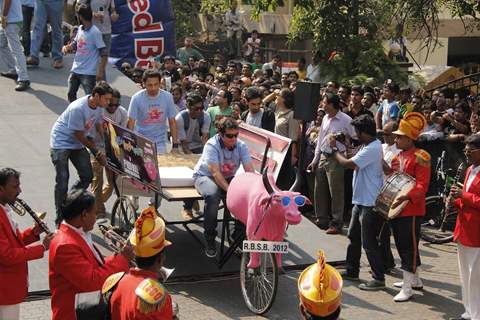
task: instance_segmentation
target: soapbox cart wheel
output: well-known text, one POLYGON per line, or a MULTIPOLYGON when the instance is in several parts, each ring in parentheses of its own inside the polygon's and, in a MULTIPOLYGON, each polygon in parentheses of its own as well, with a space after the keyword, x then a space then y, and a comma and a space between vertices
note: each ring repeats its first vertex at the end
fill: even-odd
POLYGON ((119 196, 115 201, 112 209, 111 220, 111 225, 119 228, 121 232, 128 233, 133 227, 138 215, 135 208, 133 204, 127 196, 119 196))
POLYGON ((248 268, 247 265, 250 259, 250 253, 246 252, 243 252, 241 260, 240 275, 240 281, 243 298, 249 310, 256 314, 260 315, 266 313, 271 307, 275 299, 278 283, 278 269, 274 253, 258 253, 260 262, 259 266, 256 268, 248 268))

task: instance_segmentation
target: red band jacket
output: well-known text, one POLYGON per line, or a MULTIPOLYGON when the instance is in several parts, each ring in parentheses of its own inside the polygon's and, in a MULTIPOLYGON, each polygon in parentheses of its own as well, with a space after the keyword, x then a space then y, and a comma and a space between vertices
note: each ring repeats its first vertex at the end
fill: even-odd
POLYGON ((430 156, 426 151, 416 148, 411 148, 410 150, 402 151, 397 155, 393 157, 391 166, 394 171, 399 171, 407 174, 413 177, 416 182, 415 186, 408 194, 410 200, 403 210, 399 217, 414 216, 425 216, 425 199, 428 189, 431 175, 430 156))
POLYGON ((166 298, 159 310, 150 312, 149 313, 141 312, 138 307, 139 299, 135 292, 140 283, 146 278, 154 278, 158 276, 156 273, 149 271, 138 269, 131 269, 129 273, 124 276, 119 282, 116 289, 113 292, 110 301, 112 319, 121 320, 169 320, 173 319, 172 300, 170 294, 166 291, 166 298))
POLYGON ((78 293, 101 290, 103 284, 107 277, 115 273, 128 270, 128 260, 122 255, 117 255, 106 258, 104 264, 98 262, 88 244, 78 232, 65 224, 61 224, 57 233, 50 244, 49 259, 49 283, 52 296, 51 300, 52 312, 52 320, 75 320, 75 295, 78 293))
POLYGON ((467 169, 464 185, 461 196, 455 200, 455 205, 458 210, 458 214, 454 234, 454 240, 465 246, 472 247, 480 247, 480 174, 477 173, 467 192, 467 182, 472 172, 472 166, 467 169))
POLYGON ((44 254, 44 248, 42 244, 27 246, 39 240, 39 236, 35 236, 31 228, 26 229, 22 234, 17 228, 14 233, 4 208, 0 206, 0 305, 20 304, 26 297, 28 290, 28 268, 27 263, 28 261, 42 258, 44 254))

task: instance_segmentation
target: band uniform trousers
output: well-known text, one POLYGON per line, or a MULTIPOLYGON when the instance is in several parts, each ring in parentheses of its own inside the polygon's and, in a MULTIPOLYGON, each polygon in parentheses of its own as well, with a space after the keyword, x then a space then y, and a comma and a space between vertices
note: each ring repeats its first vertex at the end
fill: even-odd
POLYGON ((329 225, 341 229, 343 226, 344 200, 344 169, 336 159, 332 156, 327 156, 322 153, 316 173, 315 192, 315 213, 321 225, 329 225))
POLYGON ((400 217, 393 219, 390 221, 396 246, 401 260, 401 269, 408 272, 415 273, 417 267, 421 265, 420 257, 418 248, 421 224, 423 218, 416 216, 408 216, 404 217, 400 217))
POLYGON ((458 259, 460 278, 462 285, 462 301, 466 311, 466 315, 469 315, 471 320, 480 320, 480 247, 467 247, 458 242, 458 259))

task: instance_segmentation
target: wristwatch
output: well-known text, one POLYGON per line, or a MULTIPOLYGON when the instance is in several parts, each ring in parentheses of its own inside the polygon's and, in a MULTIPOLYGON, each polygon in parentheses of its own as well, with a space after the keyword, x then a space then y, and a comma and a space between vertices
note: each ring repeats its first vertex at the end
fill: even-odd
POLYGON ((172 143, 172 148, 178 148, 179 146, 179 144, 177 143, 172 143))

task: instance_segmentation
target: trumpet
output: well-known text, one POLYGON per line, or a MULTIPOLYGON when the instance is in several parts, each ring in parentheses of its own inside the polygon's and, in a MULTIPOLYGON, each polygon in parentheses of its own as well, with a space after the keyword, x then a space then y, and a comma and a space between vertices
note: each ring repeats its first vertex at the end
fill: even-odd
POLYGON ((45 217, 46 213, 47 212, 43 212, 38 214, 30 208, 30 206, 23 200, 19 198, 17 198, 15 202, 12 204, 10 204, 10 206, 18 215, 23 216, 27 213, 29 214, 45 233, 49 236, 53 234, 50 230, 46 224, 42 219, 45 217))
POLYGON ((114 252, 118 254, 122 252, 123 248, 126 244, 129 238, 125 238, 116 231, 113 226, 109 226, 101 224, 100 223, 99 228, 101 233, 102 233, 104 240, 110 249, 114 252))

